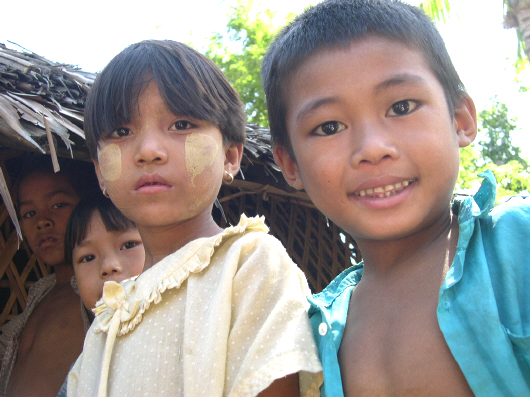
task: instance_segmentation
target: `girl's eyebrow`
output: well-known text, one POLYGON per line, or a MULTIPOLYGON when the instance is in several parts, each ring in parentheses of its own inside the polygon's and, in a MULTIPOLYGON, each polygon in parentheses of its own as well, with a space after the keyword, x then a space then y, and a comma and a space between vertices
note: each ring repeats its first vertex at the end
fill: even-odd
POLYGON ((379 83, 374 87, 374 92, 379 93, 377 92, 383 91, 392 87, 406 84, 419 85, 426 85, 427 81, 422 77, 418 75, 414 74, 407 73, 403 73, 394 76, 379 83))

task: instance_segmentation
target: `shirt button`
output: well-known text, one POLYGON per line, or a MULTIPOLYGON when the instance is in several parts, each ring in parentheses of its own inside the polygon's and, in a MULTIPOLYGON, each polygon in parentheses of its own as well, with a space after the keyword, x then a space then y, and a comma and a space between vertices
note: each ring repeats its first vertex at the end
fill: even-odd
POLYGON ((319 325, 318 330, 319 334, 322 336, 326 335, 327 334, 328 326, 323 322, 319 325))
POLYGON ((451 303, 449 301, 445 300, 443 304, 443 307, 447 310, 449 310, 451 306, 451 303))

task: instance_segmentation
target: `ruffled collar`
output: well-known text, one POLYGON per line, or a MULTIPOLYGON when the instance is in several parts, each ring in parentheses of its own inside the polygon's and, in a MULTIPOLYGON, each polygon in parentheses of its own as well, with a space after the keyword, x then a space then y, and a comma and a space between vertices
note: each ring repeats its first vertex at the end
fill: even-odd
POLYGON ((96 306, 93 310, 96 315, 92 328, 95 333, 108 332, 112 319, 118 310, 120 322, 117 332, 118 337, 133 330, 137 324, 141 322, 143 314, 151 304, 158 304, 162 299, 162 294, 168 289, 179 288, 191 273, 199 273, 207 267, 216 249, 224 240, 249 231, 257 231, 268 232, 268 228, 264 223, 264 217, 258 217, 248 218, 243 214, 238 225, 229 227, 216 236, 194 240, 148 269, 139 276, 117 283, 112 281, 105 283, 102 299, 97 302, 96 306))
POLYGON ((96 316, 92 329, 95 333, 107 332, 107 336, 101 369, 100 381, 98 389, 98 396, 107 396, 108 378, 111 356, 116 337, 123 335, 131 331, 141 322, 143 314, 151 304, 158 304, 162 299, 162 293, 168 289, 179 288, 191 273, 199 273, 209 265, 216 248, 225 240, 248 231, 258 231, 269 232, 264 223, 264 217, 248 218, 243 214, 238 225, 227 228, 216 236, 194 240, 148 269, 139 276, 117 283, 113 281, 105 282, 102 299, 98 301, 94 310, 96 316))

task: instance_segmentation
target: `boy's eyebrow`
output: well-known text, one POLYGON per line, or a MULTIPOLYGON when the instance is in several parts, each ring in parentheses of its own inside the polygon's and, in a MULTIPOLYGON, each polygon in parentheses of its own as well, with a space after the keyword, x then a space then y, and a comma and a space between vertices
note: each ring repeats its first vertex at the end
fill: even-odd
MULTIPOLYGON (((72 192, 71 192, 64 190, 57 190, 52 192, 51 192, 44 197, 48 198, 52 198, 53 196, 61 194, 72 195, 72 192)), ((22 207, 24 205, 30 205, 32 204, 32 200, 27 200, 25 201, 21 201, 19 202, 19 206, 22 207)))
POLYGON ((403 73, 394 76, 377 84, 374 89, 376 93, 392 87, 398 85, 411 83, 414 84, 426 84, 426 80, 418 75, 407 73, 403 73))
POLYGON ((298 113, 296 117, 296 121, 298 121, 306 116, 314 110, 321 106, 340 102, 339 98, 335 96, 330 97, 319 98, 315 100, 309 102, 304 105, 298 113))

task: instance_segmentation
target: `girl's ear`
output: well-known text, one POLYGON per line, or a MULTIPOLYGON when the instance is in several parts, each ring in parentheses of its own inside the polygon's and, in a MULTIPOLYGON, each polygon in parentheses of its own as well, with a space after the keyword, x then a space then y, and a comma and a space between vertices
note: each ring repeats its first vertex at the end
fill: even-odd
POLYGON ((279 165, 286 180, 288 184, 298 190, 303 189, 303 183, 300 174, 299 169, 295 161, 291 157, 288 152, 286 148, 282 146, 275 146, 273 151, 274 155, 275 162, 279 165))
POLYGON ((239 170, 243 152, 243 144, 241 143, 235 144, 237 143, 232 143, 225 147, 225 153, 224 170, 232 175, 236 175, 239 170))
POLYGON ((94 159, 92 160, 94 165, 96 174, 99 182, 99 185, 102 191, 105 189, 105 186, 103 178, 101 172, 100 168, 99 163, 96 159, 94 159))
POLYGON ((464 93, 458 104, 457 108, 455 110, 453 119, 454 127, 458 137, 459 147, 465 147, 471 144, 474 140, 477 134, 477 124, 476 109, 473 100, 469 95, 464 93))

